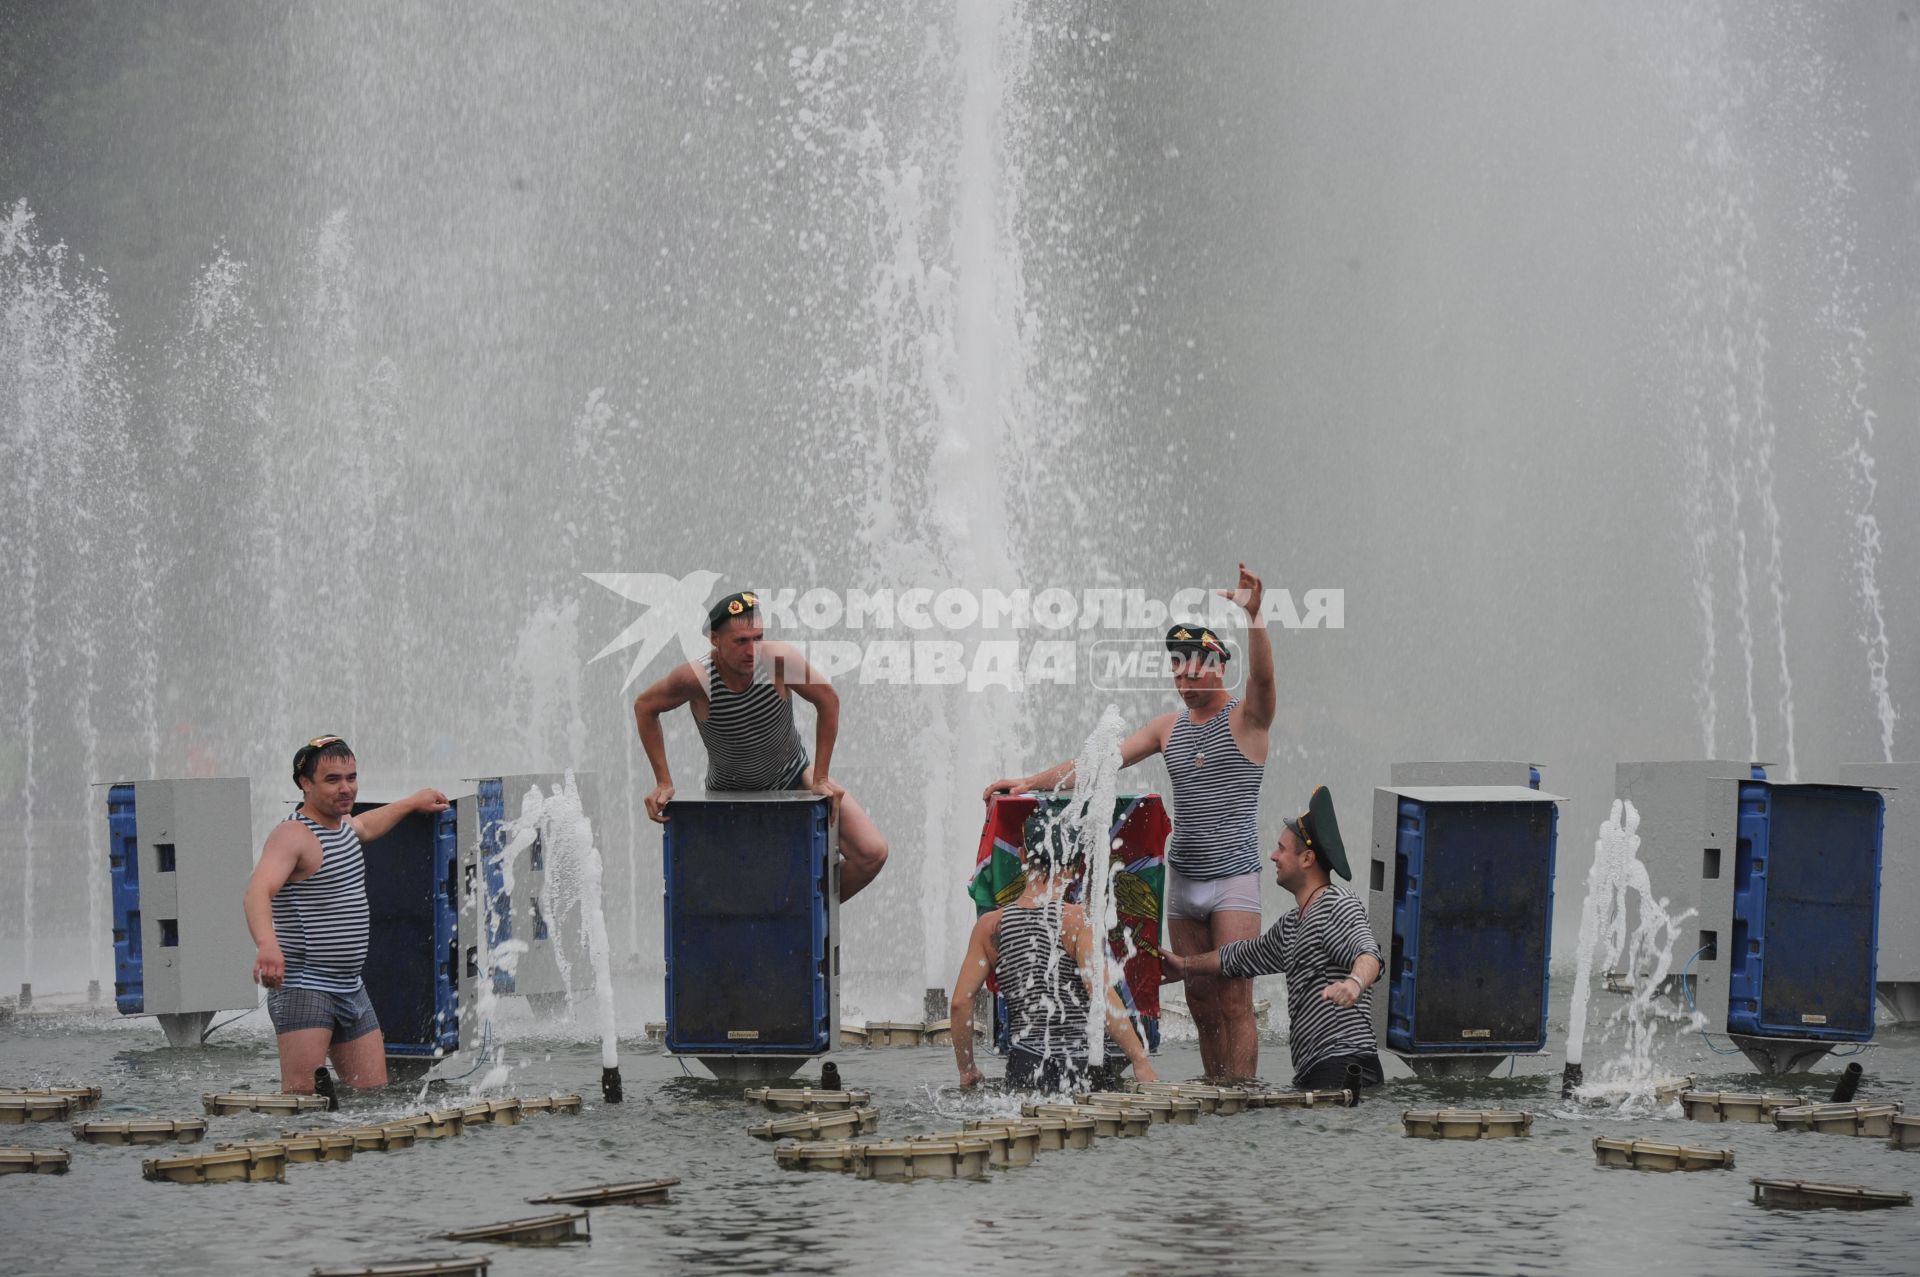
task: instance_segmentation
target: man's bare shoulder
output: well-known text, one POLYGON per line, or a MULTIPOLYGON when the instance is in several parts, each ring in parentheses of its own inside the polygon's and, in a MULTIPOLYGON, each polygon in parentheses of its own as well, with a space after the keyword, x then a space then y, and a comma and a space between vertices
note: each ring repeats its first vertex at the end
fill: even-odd
POLYGON ((264 843, 264 849, 269 852, 281 847, 297 851, 309 847, 319 847, 318 836, 302 821, 288 819, 277 822, 270 831, 264 843))
POLYGON ((263 845, 260 862, 263 867, 279 866, 271 871, 277 875, 292 874, 302 877, 317 871, 324 856, 324 850, 316 834, 303 822, 296 820, 281 820, 271 829, 263 845))
POLYGON ((698 695, 705 695, 706 681, 702 664, 695 661, 684 661, 677 664, 655 682, 643 690, 638 699, 642 701, 666 699, 678 704, 698 695))

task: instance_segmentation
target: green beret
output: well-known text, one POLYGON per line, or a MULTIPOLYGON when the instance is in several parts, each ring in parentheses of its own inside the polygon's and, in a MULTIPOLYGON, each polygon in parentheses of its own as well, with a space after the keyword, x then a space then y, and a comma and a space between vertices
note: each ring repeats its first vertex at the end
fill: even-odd
POLYGON ((728 595, 717 602, 708 613, 705 629, 709 634, 729 620, 756 612, 758 608, 757 595, 751 591, 740 591, 728 595))

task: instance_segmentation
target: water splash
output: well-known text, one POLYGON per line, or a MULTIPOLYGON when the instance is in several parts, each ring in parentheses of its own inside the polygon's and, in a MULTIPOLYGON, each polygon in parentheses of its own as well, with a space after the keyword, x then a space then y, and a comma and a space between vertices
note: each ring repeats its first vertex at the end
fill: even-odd
POLYGON ((1110 704, 1076 756, 1072 796, 1062 817, 1071 825, 1077 845, 1089 849, 1083 903, 1093 935, 1088 980, 1091 990, 1087 1026, 1090 1063, 1097 1065, 1103 1063, 1110 955, 1107 937, 1119 923, 1112 892, 1112 824, 1118 790, 1118 775, 1122 764, 1120 746, 1128 731, 1116 705, 1110 704))
POLYGON ((1623 1053, 1609 1061, 1596 1079, 1575 1092, 1581 1098, 1650 1098, 1656 1081, 1652 1057, 1659 1021, 1673 1018, 1673 1011, 1661 994, 1669 976, 1681 925, 1695 914, 1690 908, 1676 916, 1668 913, 1666 899, 1654 896, 1647 867, 1638 859, 1640 816, 1631 801, 1615 800, 1597 838, 1580 924, 1575 984, 1569 1022, 1566 1059, 1569 1066, 1583 1063, 1594 971, 1626 971, 1633 985, 1629 1003, 1609 1018, 1608 1027, 1625 1023, 1626 1037, 1623 1053), (1636 919, 1629 932, 1629 913, 1636 919))
POLYGON ((541 916, 548 920, 552 947, 561 968, 570 1013, 574 1002, 574 985, 568 962, 567 928, 574 924, 581 928, 594 980, 593 989, 604 1068, 617 1067, 618 1055, 611 953, 603 902, 603 863, 571 769, 552 793, 543 797, 538 786, 530 787, 522 802, 521 814, 513 824, 514 838, 530 828, 536 831, 547 852, 540 904, 541 916))
POLYGON ((488 1070, 470 1089, 477 1094, 506 1090, 512 1077, 501 1022, 498 983, 512 983, 520 958, 530 947, 525 940, 512 936, 496 946, 493 940, 501 921, 495 900, 513 900, 516 883, 514 864, 534 843, 538 835, 537 822, 504 822, 495 835, 495 847, 481 850, 485 862, 481 882, 499 881, 499 890, 477 890, 470 893, 465 908, 479 938, 478 976, 475 985, 475 1005, 470 1009, 470 1029, 480 1035, 479 1059, 473 1069, 485 1066, 488 1070))

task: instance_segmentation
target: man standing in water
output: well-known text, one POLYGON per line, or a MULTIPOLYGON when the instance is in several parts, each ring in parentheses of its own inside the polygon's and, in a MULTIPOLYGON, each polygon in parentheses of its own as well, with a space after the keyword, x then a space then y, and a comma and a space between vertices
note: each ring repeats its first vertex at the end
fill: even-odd
MULTIPOLYGON (((1122 766, 1131 766, 1156 753, 1164 756, 1173 793, 1173 831, 1166 850, 1166 913, 1171 946, 1182 952, 1199 952, 1258 935, 1260 914, 1259 792, 1276 704, 1273 657, 1262 612, 1263 584, 1241 563, 1237 590, 1218 592, 1248 614, 1248 674, 1244 697, 1232 698, 1225 688, 1224 667, 1231 654, 1212 631, 1202 626, 1173 626, 1165 644, 1177 659, 1173 680, 1186 709, 1154 718, 1121 743, 1122 766)), ((1187 982, 1187 1001, 1198 1031, 1203 1067, 1209 1077, 1249 1078, 1258 1075, 1258 1042, 1250 979, 1203 972, 1187 982)), ((1073 786, 1071 759, 1024 778, 996 780, 985 794, 1057 790, 1073 786)))
POLYGON ((1010 1037, 1005 1079, 1008 1089, 1056 1092, 1080 1090, 1089 1080, 1089 1024, 1092 996, 1104 993, 1106 1033, 1134 1067, 1137 1081, 1158 1080, 1124 1006, 1113 989, 1093 990, 1090 971, 1096 939, 1083 905, 1066 901, 1067 890, 1085 858, 1072 846, 1072 828, 1041 813, 1026 820, 1021 841, 1025 884, 1018 899, 978 918, 956 983, 950 1010, 953 1042, 961 1087, 972 1088, 984 1079, 974 1060, 973 1000, 991 970, 1006 1001, 1010 1037))
POLYGON ((387 1081, 383 1034, 361 977, 370 938, 362 843, 377 841, 410 813, 446 811, 449 799, 437 790, 423 789, 405 800, 353 815, 358 789, 357 763, 349 746, 336 735, 309 740, 293 757, 293 779, 303 794, 300 806, 271 832, 243 897, 248 927, 257 946, 254 979, 269 990, 268 1011, 278 1037, 283 1093, 311 1093, 329 1055, 348 1087, 382 1087, 387 1081))
POLYGON ((765 640, 756 596, 744 590, 721 599, 709 613, 706 628, 713 650, 700 661, 683 663, 640 694, 633 703, 638 733, 657 783, 644 802, 650 818, 664 824, 674 792, 660 716, 688 704, 709 756, 705 788, 710 792, 804 789, 831 800, 839 830, 842 901, 850 899, 876 877, 888 855, 887 843, 860 804, 828 775, 837 735, 839 703, 833 686, 790 644, 765 640), (810 761, 793 719, 793 694, 814 705, 816 721, 814 759, 810 761))
POLYGON ((1351 878, 1329 791, 1323 786, 1315 789, 1307 811, 1287 822, 1271 858, 1279 884, 1293 894, 1298 905, 1256 940, 1233 941, 1213 952, 1187 956, 1167 953, 1162 960, 1172 979, 1220 974, 1249 979, 1256 975, 1285 973, 1295 1086, 1309 1090, 1360 1090, 1383 1080, 1370 1009, 1371 988, 1384 969, 1363 901, 1332 883, 1330 873, 1351 878))

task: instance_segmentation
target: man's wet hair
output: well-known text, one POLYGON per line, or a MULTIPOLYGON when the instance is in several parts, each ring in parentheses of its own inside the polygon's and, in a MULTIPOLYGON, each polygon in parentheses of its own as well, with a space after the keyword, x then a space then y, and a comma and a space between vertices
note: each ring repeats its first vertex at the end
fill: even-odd
POLYGON ((1062 812, 1049 812, 1042 808, 1024 822, 1022 843, 1027 863, 1047 873, 1072 872, 1078 869, 1085 860, 1080 833, 1062 812))

